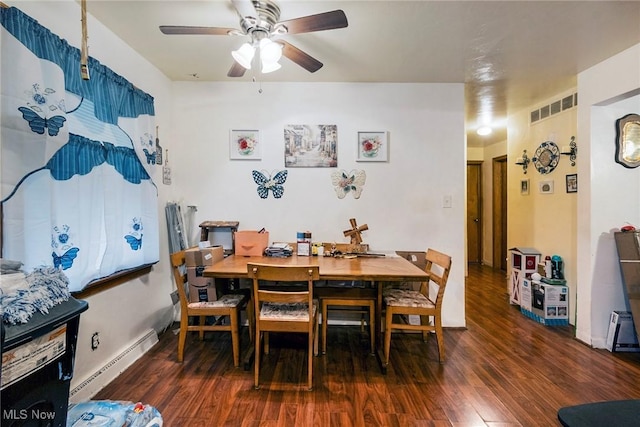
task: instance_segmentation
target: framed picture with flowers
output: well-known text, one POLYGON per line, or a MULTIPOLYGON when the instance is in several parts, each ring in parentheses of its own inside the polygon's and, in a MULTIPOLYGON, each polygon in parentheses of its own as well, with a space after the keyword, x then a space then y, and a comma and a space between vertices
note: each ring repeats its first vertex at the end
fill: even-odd
POLYGON ((259 138, 259 130, 231 130, 230 135, 230 160, 261 160, 261 144, 259 138))
POLYGON ((388 139, 386 131, 364 131, 362 132, 358 132, 358 144, 356 161, 366 162, 384 162, 388 161, 388 139))

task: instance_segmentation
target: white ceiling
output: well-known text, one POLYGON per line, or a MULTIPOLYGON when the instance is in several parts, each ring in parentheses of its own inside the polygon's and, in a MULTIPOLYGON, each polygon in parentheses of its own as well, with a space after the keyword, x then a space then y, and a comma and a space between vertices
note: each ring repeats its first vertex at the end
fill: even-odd
POLYGON ((87 11, 95 17, 174 81, 250 81, 254 78, 264 82, 383 82, 466 83, 466 125, 469 146, 483 146, 506 139, 506 113, 540 102, 575 87, 578 73, 619 52, 640 42, 640 1, 418 1, 390 0, 386 1, 280 0, 281 21, 342 8, 350 22, 347 28, 312 33, 282 36, 290 43, 324 63, 324 67, 312 74, 285 58, 281 59, 282 69, 264 76, 248 70, 242 78, 228 78, 227 73, 233 62, 229 53, 247 41, 248 37, 210 35, 164 35, 157 28, 161 25, 209 26, 239 28, 239 19, 230 0, 185 1, 146 0, 142 1, 88 0, 87 11), (487 115, 499 127, 490 137, 479 137, 475 132, 483 115, 487 115))

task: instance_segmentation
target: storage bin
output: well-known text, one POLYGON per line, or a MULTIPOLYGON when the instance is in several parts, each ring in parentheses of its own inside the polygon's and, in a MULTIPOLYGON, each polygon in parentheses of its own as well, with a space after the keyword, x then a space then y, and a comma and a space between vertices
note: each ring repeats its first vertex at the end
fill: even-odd
POLYGON ((265 231, 243 230, 234 233, 235 239, 235 255, 240 256, 262 256, 269 243, 269 233, 265 231))

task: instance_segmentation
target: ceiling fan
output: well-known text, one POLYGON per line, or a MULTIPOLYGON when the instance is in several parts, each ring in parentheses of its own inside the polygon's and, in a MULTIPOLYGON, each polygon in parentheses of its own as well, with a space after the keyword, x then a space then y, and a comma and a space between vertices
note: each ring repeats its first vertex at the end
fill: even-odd
POLYGON ((231 52, 235 61, 227 74, 230 77, 242 77, 247 69, 250 69, 255 53, 258 52, 263 73, 274 71, 280 67, 278 60, 283 55, 300 66, 312 73, 317 71, 323 66, 321 62, 287 42, 280 39, 272 40, 272 38, 288 34, 299 34, 348 27, 348 22, 345 14, 341 9, 297 18, 285 21, 280 21, 280 9, 274 0, 231 0, 240 18, 240 29, 215 27, 185 26, 168 26, 164 25, 159 27, 161 32, 168 35, 248 35, 251 39, 250 43, 245 43, 238 50, 231 52))

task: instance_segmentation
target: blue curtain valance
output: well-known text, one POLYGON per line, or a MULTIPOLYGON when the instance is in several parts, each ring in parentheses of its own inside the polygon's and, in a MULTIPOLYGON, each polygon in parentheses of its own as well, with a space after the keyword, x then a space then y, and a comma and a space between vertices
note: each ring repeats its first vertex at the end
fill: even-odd
POLYGON ((80 51, 16 8, 0 9, 1 52, 3 60, 0 94, 0 133, 2 137, 0 161, 0 204, 2 208, 1 232, 3 256, 22 262, 24 272, 43 266, 63 269, 71 292, 80 291, 90 283, 118 272, 159 262, 159 226, 157 204, 157 187, 152 179, 160 172, 156 165, 157 143, 153 97, 136 88, 124 78, 92 58, 87 61, 91 80, 82 80, 80 72, 80 51))
POLYGON ((138 89, 121 76, 91 57, 88 58, 88 64, 90 80, 83 80, 80 75, 80 50, 72 46, 30 17, 14 7, 9 8, 0 8, 0 21, 3 27, 21 42, 39 58, 48 60, 58 65, 63 70, 65 78, 65 88, 70 92, 90 100, 94 103, 96 117, 106 123, 117 124, 118 117, 136 117, 143 114, 155 116, 152 96, 138 89))

